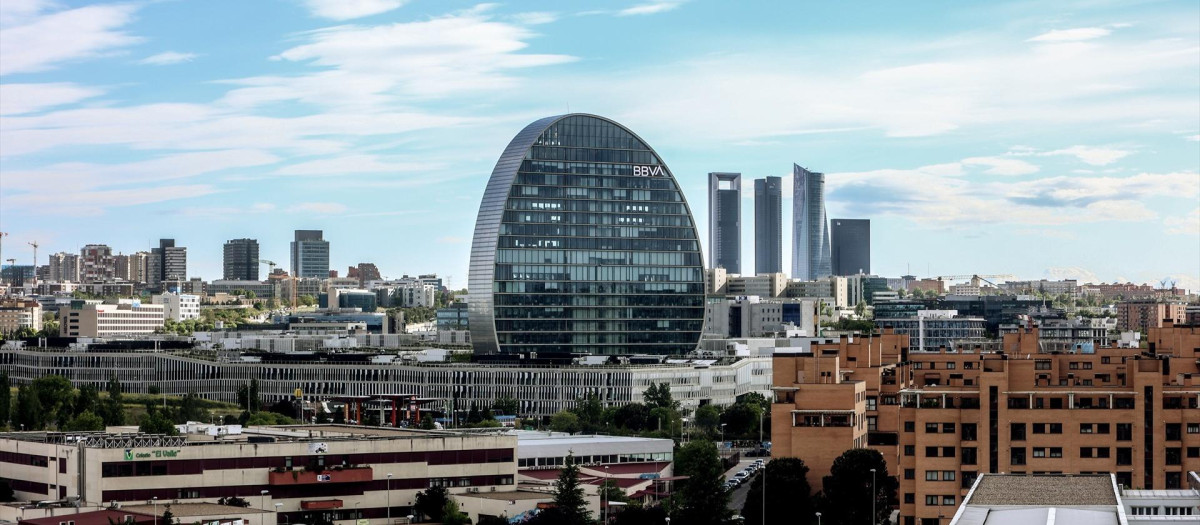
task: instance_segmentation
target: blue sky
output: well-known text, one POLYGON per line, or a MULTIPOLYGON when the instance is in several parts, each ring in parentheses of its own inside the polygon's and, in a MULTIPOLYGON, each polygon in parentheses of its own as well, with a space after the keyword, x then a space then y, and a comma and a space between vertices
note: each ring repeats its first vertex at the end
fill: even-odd
POLYGON ((29 261, 28 240, 39 241, 41 255, 101 242, 125 253, 146 249, 161 236, 189 247, 191 275, 218 279, 222 243, 229 238, 257 237, 264 257, 286 264, 292 229, 324 229, 335 268, 374 261, 386 276, 437 272, 463 287, 476 209, 494 162, 512 136, 536 117, 572 111, 603 114, 627 125, 655 147, 679 179, 694 211, 706 210, 705 178, 708 171, 739 171, 745 180, 743 266, 752 267, 752 179, 770 175, 790 177, 792 162, 826 173, 830 217, 873 219, 873 268, 879 275, 1009 273, 1022 277, 1153 282, 1167 277, 1200 289, 1200 4, 1193 2, 1064 1, 879 3, 663 1, 469 3, 420 0, 289 0, 96 3, 7 0, 0 4, 0 231, 8 232, 3 257, 29 261))

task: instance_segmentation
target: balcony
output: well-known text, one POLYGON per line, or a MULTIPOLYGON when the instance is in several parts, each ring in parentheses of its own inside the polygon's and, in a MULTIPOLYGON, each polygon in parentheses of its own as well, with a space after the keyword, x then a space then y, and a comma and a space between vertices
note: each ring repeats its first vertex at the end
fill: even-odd
POLYGON ((338 469, 332 469, 320 471, 296 470, 279 472, 275 471, 269 472, 268 484, 274 486, 319 484, 324 483, 345 483, 369 481, 373 479, 373 473, 371 467, 350 467, 338 469))

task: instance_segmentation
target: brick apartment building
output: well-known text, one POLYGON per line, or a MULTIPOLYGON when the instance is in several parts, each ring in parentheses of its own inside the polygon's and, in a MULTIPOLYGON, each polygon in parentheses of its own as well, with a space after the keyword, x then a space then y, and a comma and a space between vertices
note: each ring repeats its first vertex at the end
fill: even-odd
POLYGON ((1150 328, 1147 349, 1100 348, 1089 354, 1039 352, 1037 327, 1005 334, 1000 351, 969 349, 910 354, 908 337, 886 329, 880 334, 813 346, 809 353, 777 353, 773 361, 774 391, 772 440, 776 457, 800 457, 811 468, 809 483, 818 488, 835 458, 847 449, 864 446, 880 451, 899 480, 900 525, 947 524, 979 473, 1115 473, 1118 483, 1136 489, 1166 489, 1184 487, 1187 471, 1200 470, 1200 377, 1200 326, 1178 326, 1167 320, 1162 328, 1150 328))
POLYGON ((1132 330, 1148 333, 1149 328, 1163 327, 1164 320, 1169 320, 1177 324, 1185 322, 1186 303, 1176 301, 1164 301, 1156 299, 1147 299, 1121 302, 1117 304, 1117 329, 1123 331, 1132 330))

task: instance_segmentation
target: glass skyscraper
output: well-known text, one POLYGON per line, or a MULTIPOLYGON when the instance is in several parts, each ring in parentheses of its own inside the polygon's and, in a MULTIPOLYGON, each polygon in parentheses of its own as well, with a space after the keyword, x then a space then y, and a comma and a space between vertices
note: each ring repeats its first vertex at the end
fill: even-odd
POLYGON ((741 230, 741 175, 737 173, 726 173, 714 172, 709 174, 709 240, 710 259, 709 266, 715 268, 719 267, 724 268, 731 274, 740 274, 741 230))
POLYGON ((702 332, 704 316, 704 273, 698 236, 689 207, 670 170, 644 141, 614 121, 593 115, 573 114, 544 118, 529 125, 510 142, 494 168, 481 203, 473 239, 469 283, 469 323, 475 354, 603 355, 680 354, 694 350, 702 332))
POLYGON ((833 274, 840 276, 871 273, 870 258, 870 219, 831 219, 832 245, 831 261, 833 274))
POLYGON ((810 171, 794 164, 793 215, 793 241, 792 278, 807 280, 813 280, 831 275, 830 246, 830 236, 824 200, 824 174, 810 171))
POLYGON ((330 261, 330 243, 323 239, 323 230, 295 230, 294 240, 291 244, 291 258, 292 276, 303 278, 317 278, 321 279, 329 277, 330 261))
POLYGON ((755 274, 782 273, 782 177, 767 177, 754 180, 754 203, 755 221, 754 225, 755 255, 755 274))

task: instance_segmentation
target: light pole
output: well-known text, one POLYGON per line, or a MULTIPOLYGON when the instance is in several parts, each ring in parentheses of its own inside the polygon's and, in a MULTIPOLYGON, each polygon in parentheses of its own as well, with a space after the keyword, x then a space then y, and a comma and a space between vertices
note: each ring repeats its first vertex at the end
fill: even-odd
POLYGON ((821 516, 822 516, 821 512, 816 512, 815 514, 818 520, 818 525, 821 525, 821 516))
MULTIPOLYGON (((762 488, 762 509, 761 513, 762 519, 761 524, 766 525, 766 518, 765 507, 767 484, 767 474, 766 461, 764 461, 762 488)), ((762 447, 763 437, 763 430, 764 416, 765 412, 760 411, 760 437, 760 447, 762 447)))
MULTIPOLYGON (((725 443, 724 439, 726 423, 722 423, 720 424, 721 438, 721 445, 722 451, 725 447, 725 443)), ((723 453, 721 457, 724 457, 723 453)))
POLYGON ((387 481, 387 525, 391 525, 391 517, 390 494, 390 481, 394 475, 391 473, 386 473, 387 481))
POLYGON ((876 494, 876 469, 873 468, 869 470, 872 474, 872 482, 871 486, 872 488, 871 492, 872 502, 871 525, 875 525, 876 515, 876 511, 875 513, 877 495, 876 494))
MULTIPOLYGON (((279 511, 282 505, 282 503, 275 502, 274 504, 276 519, 276 525, 278 525, 279 513, 279 511)), ((285 516, 284 515, 286 521, 286 514, 285 516)))
POLYGON ((156 507, 158 497, 152 497, 152 503, 154 519, 153 520, 154 525, 157 525, 157 516, 158 518, 156 507))
MULTIPOLYGON (((265 496, 269 494, 269 490, 261 490, 260 493, 261 502, 260 503, 260 509, 265 512, 265 496)), ((260 525, 264 522, 265 518, 260 517, 260 525)))
POLYGON ((609 465, 604 465, 605 475, 605 481, 602 487, 603 508, 602 509, 602 524, 607 525, 608 521, 608 494, 610 477, 609 476, 609 465))
POLYGON ((415 515, 411 514, 410 513, 407 517, 408 522, 410 525, 413 521, 415 517, 415 515))

